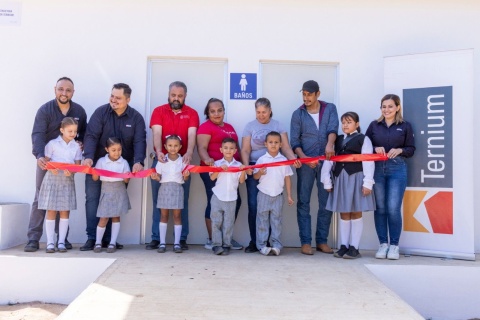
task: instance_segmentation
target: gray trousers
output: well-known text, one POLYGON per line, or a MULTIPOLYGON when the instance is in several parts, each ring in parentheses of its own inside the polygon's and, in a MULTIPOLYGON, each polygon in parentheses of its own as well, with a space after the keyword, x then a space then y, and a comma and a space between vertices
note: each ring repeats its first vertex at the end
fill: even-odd
POLYGON ((273 248, 283 249, 283 246, 280 241, 280 237, 282 228, 282 211, 284 199, 283 194, 273 197, 265 194, 259 191, 257 197, 257 206, 256 229, 256 245, 259 250, 266 246, 269 234, 269 227, 271 229, 270 241, 273 248))
MULTIPOLYGON (((29 241, 34 240, 39 241, 43 233, 43 227, 46 211, 44 210, 38 209, 38 199, 40 188, 44 178, 47 171, 40 169, 37 164, 36 169, 36 187, 34 200, 32 204, 27 235, 29 241)), ((58 235, 58 229, 59 217, 57 214, 56 219, 55 227, 55 231, 58 235)), ((68 237, 68 230, 67 235, 68 237)))
POLYGON ((216 246, 231 247, 231 242, 233 233, 235 218, 236 200, 232 201, 220 201, 214 193, 211 200, 211 210, 210 217, 212 225, 212 246, 216 246))

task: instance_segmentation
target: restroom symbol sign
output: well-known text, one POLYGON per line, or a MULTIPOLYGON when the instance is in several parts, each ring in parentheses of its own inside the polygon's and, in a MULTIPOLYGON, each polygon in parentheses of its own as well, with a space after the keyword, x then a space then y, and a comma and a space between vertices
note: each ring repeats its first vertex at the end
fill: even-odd
POLYGON ((230 73, 230 99, 243 100, 257 100, 257 73, 230 73))

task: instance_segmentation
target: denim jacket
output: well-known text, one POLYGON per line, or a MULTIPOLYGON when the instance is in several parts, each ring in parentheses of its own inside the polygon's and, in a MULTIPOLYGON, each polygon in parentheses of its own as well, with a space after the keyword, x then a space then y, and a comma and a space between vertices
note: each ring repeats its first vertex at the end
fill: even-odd
POLYGON ((325 153, 325 149, 328 141, 328 136, 331 132, 337 134, 339 127, 339 123, 336 105, 329 103, 323 101, 319 101, 322 109, 325 108, 318 130, 315 122, 312 117, 307 111, 305 105, 303 105, 293 112, 291 120, 290 133, 290 142, 293 152, 297 147, 301 147, 306 156, 312 157, 326 154, 325 153))

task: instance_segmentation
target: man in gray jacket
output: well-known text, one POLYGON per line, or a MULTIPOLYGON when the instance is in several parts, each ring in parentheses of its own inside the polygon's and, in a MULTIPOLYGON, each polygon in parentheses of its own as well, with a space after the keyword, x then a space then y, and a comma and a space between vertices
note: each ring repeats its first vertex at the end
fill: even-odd
MULTIPOLYGON (((319 85, 315 80, 309 80, 303 84, 302 91, 304 104, 293 112, 291 120, 291 143, 292 149, 299 158, 313 157, 324 155, 329 159, 335 153, 334 146, 339 126, 337 110, 334 104, 318 100, 320 93, 319 85)), ((322 163, 313 162, 296 169, 297 173, 297 218, 301 243, 301 254, 313 255, 311 244, 312 240, 311 229, 310 200, 314 182, 317 184, 319 205, 316 230, 316 251, 332 254, 333 250, 328 246, 327 241, 332 215, 325 207, 328 196, 328 192, 324 189, 320 179, 322 163)))

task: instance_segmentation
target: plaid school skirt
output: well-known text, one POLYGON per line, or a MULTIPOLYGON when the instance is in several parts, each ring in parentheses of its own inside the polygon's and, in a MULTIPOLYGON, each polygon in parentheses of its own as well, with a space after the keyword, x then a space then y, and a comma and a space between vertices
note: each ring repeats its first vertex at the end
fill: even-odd
POLYGON ((184 192, 182 184, 175 182, 166 182, 161 184, 158 195, 157 202, 157 208, 164 209, 184 209, 184 192))
POLYGON ((102 181, 101 193, 100 196, 99 205, 97 211, 97 217, 116 217, 127 214, 129 209, 131 208, 128 196, 127 191, 126 185, 124 181, 117 181, 113 182, 107 181, 102 181))
POLYGON ((65 176, 63 171, 59 170, 57 175, 54 175, 50 170, 46 173, 41 185, 38 200, 38 208, 43 210, 64 211, 76 210, 77 205, 76 200, 74 177, 73 175, 69 176, 65 176))

